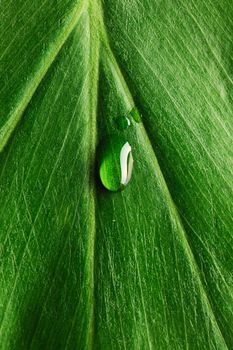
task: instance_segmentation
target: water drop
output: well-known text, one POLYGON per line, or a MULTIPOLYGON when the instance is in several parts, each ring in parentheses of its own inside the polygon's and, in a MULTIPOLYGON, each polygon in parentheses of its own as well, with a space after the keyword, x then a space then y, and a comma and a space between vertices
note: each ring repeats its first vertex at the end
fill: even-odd
POLYGON ((114 135, 107 140, 103 145, 102 143, 102 148, 100 151, 100 165, 99 172, 101 181, 105 188, 111 191, 118 191, 122 190, 126 187, 129 182, 131 178, 133 166, 133 160, 131 148, 130 143, 122 137, 114 135))
POLYGON ((138 123, 142 122, 141 121, 141 117, 137 108, 135 107, 134 106, 130 112, 130 116, 138 123))
POLYGON ((120 116, 122 117, 118 117, 116 120, 116 123, 119 130, 123 130, 127 129, 130 125, 131 123, 128 117, 124 116, 120 116))

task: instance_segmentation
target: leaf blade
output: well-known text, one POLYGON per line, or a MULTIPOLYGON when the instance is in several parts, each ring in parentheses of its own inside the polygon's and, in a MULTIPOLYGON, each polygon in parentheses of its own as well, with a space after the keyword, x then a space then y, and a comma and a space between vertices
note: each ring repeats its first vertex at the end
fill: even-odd
MULTIPOLYGON (((174 8, 170 3, 122 2, 103 2, 104 22, 99 3, 84 4, 77 27, 68 35, 77 19, 73 14, 77 8, 76 1, 58 2, 58 11, 46 0, 38 12, 35 28, 25 27, 25 34, 29 36, 41 27, 38 21, 43 18, 44 32, 66 13, 61 32, 69 29, 64 36, 46 33, 49 46, 54 46, 58 55, 36 91, 30 92, 33 96, 24 117, 1 156, 1 235, 6 238, 4 244, 3 267, 5 280, 1 299, 6 308, 2 336, 4 349, 19 348, 97 348, 226 349, 231 343, 231 287, 229 278, 231 250, 227 234, 232 224, 229 212, 228 188, 224 182, 230 180, 229 143, 231 102, 229 71, 229 54, 222 58, 217 49, 229 43, 230 36, 222 37, 230 26, 225 9, 217 43, 205 36, 205 32, 216 26, 220 5, 212 7, 213 18, 206 17, 206 4, 199 3, 201 11, 185 2, 174 8), (124 114, 134 107, 134 99, 143 113, 143 119, 149 138, 142 126, 133 127, 127 136, 132 143, 136 162, 133 180, 125 192, 115 196, 103 191, 96 181, 93 168, 97 128, 99 141, 115 130, 114 118, 124 114), (208 108, 201 119, 197 102, 208 108), (198 44, 194 47, 188 45, 194 34, 198 44), (57 36, 65 41, 60 50, 58 46, 57 36), (51 10, 52 25, 45 24, 51 10), (222 244, 224 249, 220 257, 216 252, 222 244), (223 94, 218 90, 219 82, 224 85, 223 94), (221 139, 224 143, 214 154, 221 139), (219 141, 213 143, 218 131, 219 141), (218 236, 224 228, 222 240, 218 236), (214 185, 212 193, 209 178, 214 185), (215 199, 220 189, 219 200, 215 199), (219 207, 222 199, 225 206, 219 207), (75 21, 69 26, 71 17, 75 21), (99 60, 102 67, 98 72, 99 60)), ((19 90, 28 85, 18 77, 11 99, 3 100, 3 117, 9 117, 9 105, 20 97, 19 90)), ((28 60, 30 56, 22 43, 24 57, 28 60)), ((41 61, 46 53, 39 52, 37 62, 41 61)), ((21 12, 25 4, 19 2, 21 12)), ((12 15, 12 3, 8 9, 12 15)), ((27 10, 32 13, 33 6, 27 10)))

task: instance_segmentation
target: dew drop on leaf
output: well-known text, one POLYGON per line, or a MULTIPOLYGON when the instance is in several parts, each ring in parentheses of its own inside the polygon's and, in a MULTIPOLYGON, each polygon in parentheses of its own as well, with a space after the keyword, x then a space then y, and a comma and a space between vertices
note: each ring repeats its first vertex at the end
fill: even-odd
POLYGON ((141 117, 139 112, 137 108, 135 107, 134 107, 126 114, 128 115, 117 117, 115 121, 117 128, 122 131, 127 129, 131 124, 131 123, 133 119, 136 123, 140 123, 141 121, 141 117))
POLYGON ((127 129, 130 125, 131 123, 128 117, 124 116, 120 116, 122 117, 118 117, 116 120, 116 124, 119 130, 123 130, 127 129))
POLYGON ((129 114, 134 120, 135 121, 138 123, 142 122, 141 121, 141 117, 139 112, 137 108, 135 107, 133 107, 129 114))
POLYGON ((110 191, 119 191, 124 189, 128 184, 131 178, 133 167, 133 160, 131 147, 128 141, 127 141, 122 137, 114 135, 104 142, 101 146, 100 152, 100 156, 99 173, 101 181, 104 187, 110 191))

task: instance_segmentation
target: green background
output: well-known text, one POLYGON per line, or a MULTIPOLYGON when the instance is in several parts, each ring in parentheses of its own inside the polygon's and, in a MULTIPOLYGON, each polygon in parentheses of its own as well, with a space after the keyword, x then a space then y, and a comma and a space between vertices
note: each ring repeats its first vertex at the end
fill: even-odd
POLYGON ((1 272, 0 310, 1 322, 1 349, 167 349, 231 349, 233 345, 232 260, 232 148, 232 49, 233 13, 231 1, 111 0, 50 0, 2 0, 0 4, 0 169, 0 216, 1 272), (136 124, 130 129, 128 137, 132 145, 135 164, 132 179, 125 191, 115 194, 105 191, 97 180, 98 143, 114 130, 114 119, 130 111, 136 105, 142 116, 142 124, 136 124))

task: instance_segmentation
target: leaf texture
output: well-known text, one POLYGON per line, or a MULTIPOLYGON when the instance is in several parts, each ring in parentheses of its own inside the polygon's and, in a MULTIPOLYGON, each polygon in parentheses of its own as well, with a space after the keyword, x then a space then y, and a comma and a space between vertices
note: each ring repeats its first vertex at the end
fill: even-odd
POLYGON ((227 349, 232 347, 232 173, 232 76, 231 72, 232 26, 230 2, 197 2, 124 1, 47 1, 1 2, 0 52, 1 58, 0 70, 2 82, 0 122, 0 176, 1 295, 1 349, 227 349), (143 124, 134 125, 124 133, 132 145, 135 165, 132 181, 124 192, 114 194, 104 190, 98 180, 98 144, 109 135, 116 133, 115 119, 131 110, 135 104, 142 114, 143 124))

